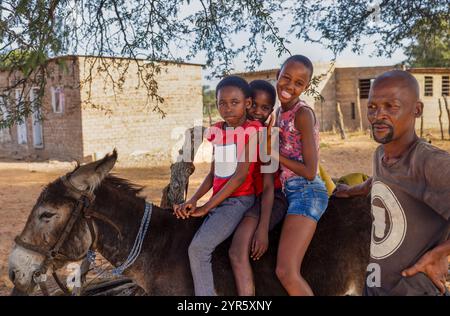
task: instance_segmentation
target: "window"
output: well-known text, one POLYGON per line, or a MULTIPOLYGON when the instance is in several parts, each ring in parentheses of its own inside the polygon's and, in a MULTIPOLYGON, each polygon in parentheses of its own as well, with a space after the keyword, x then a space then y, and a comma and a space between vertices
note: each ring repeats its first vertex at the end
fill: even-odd
MULTIPOLYGON (((17 123, 17 138, 18 144, 27 144, 27 132, 26 119, 27 118, 23 117, 21 122, 17 123)), ((24 92, 22 89, 16 89, 15 92, 15 97, 16 105, 19 111, 23 113, 24 106, 25 106, 23 101, 22 96, 24 92)))
POLYGON ((352 102, 351 105, 351 117, 354 121, 356 118, 356 107, 354 102, 352 102))
POLYGON ((362 99, 366 99, 368 98, 371 85, 373 79, 360 79, 359 82, 360 98, 362 99))
POLYGON ((0 96, 0 116, 5 122, 8 118, 8 112, 6 104, 6 98, 4 96, 0 96))
POLYGON ((450 77, 448 76, 442 76, 442 96, 449 96, 450 94, 450 77))
POLYGON ((43 143, 43 138, 42 121, 40 108, 38 102, 39 92, 39 88, 32 88, 30 91, 30 102, 33 111, 32 118, 33 143, 34 148, 43 148, 44 144, 43 143))
POLYGON ((433 96, 433 77, 429 76, 425 76, 424 79, 424 96, 433 96))
POLYGON ((64 93, 63 88, 59 87, 52 87, 52 106, 54 113, 63 113, 64 105, 64 93))
MULTIPOLYGON (((9 114, 8 111, 6 101, 7 100, 5 96, 0 96, 0 119, 2 119, 5 123, 8 119, 9 114)), ((10 142, 11 140, 10 132, 9 128, 1 128, 0 126, 0 143, 10 142)))

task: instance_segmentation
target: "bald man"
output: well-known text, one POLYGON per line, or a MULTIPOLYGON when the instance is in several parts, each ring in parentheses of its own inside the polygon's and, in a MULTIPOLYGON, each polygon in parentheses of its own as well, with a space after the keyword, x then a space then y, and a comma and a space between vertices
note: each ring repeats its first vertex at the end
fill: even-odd
POLYGON ((352 187, 341 185, 337 187, 334 195, 338 197, 346 197, 371 194, 373 223, 370 250, 370 261, 364 295, 437 295, 448 294, 445 284, 448 268, 448 257, 450 253, 449 229, 450 207, 450 154, 431 145, 419 138, 415 131, 415 121, 423 113, 423 104, 419 99, 419 86, 416 80, 408 71, 393 70, 382 74, 374 81, 369 94, 367 114, 375 141, 381 144, 375 151, 373 165, 373 177, 360 185, 352 187))

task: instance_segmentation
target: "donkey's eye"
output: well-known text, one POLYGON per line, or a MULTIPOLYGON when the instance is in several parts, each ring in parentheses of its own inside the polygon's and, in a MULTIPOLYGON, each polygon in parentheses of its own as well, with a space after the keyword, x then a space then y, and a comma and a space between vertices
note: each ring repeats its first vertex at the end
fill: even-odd
POLYGON ((39 218, 40 219, 49 219, 56 215, 55 213, 45 212, 41 214, 39 218))

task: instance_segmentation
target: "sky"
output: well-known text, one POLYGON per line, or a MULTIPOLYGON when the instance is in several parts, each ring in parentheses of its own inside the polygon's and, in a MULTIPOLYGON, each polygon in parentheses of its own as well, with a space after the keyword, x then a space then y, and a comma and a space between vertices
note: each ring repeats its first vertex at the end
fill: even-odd
MULTIPOLYGON (((371 56, 371 54, 374 50, 374 47, 368 43, 369 39, 362 37, 362 41, 367 42, 366 52, 360 55, 353 52, 348 48, 338 55, 336 61, 336 66, 345 67, 372 66, 394 65, 400 63, 406 59, 406 57, 401 50, 397 50, 390 58, 371 56)), ((314 62, 330 62, 334 56, 331 51, 318 44, 307 43, 301 40, 295 39, 290 39, 291 43, 287 48, 294 54, 301 54, 307 56, 314 62)), ((267 51, 263 58, 261 65, 255 68, 256 71, 259 70, 271 69, 279 67, 288 56, 288 53, 278 58, 277 53, 273 47, 268 47, 267 51)), ((235 72, 242 72, 246 71, 246 60, 243 58, 239 58, 234 61, 235 72)), ((218 80, 211 80, 207 78, 210 70, 206 69, 203 72, 203 84, 213 86, 217 84, 218 80)), ((193 62, 204 63, 202 56, 198 56, 193 62)))
MULTIPOLYGON (((400 63, 407 58, 401 50, 397 50, 390 58, 371 56, 375 49, 372 38, 362 37, 359 42, 367 45, 365 51, 359 55, 353 52, 348 48, 338 55, 336 61, 336 66, 345 67, 370 66, 375 66, 392 65, 400 63)), ((287 47, 292 54, 301 54, 307 56, 314 62, 330 62, 333 58, 332 52, 320 44, 307 42, 297 39, 294 34, 289 34, 289 30, 293 17, 288 15, 278 19, 277 25, 281 35, 291 42, 287 47)), ((279 67, 285 59, 290 56, 287 53, 279 57, 275 49, 267 44, 267 51, 264 56, 261 64, 254 69, 257 70, 273 69, 279 67)), ((245 56, 241 56, 234 60, 234 66, 235 72, 242 72, 246 71, 246 63, 245 56)), ((210 70, 206 69, 203 71, 204 83, 214 87, 218 80, 207 80, 210 70)), ((233 37, 233 42, 240 43, 247 40, 246 34, 240 34, 233 37)), ((193 62, 201 63, 205 62, 204 57, 200 54, 193 62)), ((312 31, 311 35, 316 38, 320 37, 318 33, 312 31)), ((367 23, 378 23, 375 18, 374 22, 367 23)), ((195 8, 188 8, 189 11, 195 8)), ((376 2, 380 0, 372 0, 376 2)), ((377 13, 382 15, 382 12, 377 13)))

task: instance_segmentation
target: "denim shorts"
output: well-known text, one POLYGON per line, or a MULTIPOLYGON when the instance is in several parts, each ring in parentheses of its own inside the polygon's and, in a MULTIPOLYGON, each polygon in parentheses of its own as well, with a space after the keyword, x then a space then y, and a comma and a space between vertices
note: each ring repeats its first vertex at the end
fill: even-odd
POLYGON ((288 207, 287 214, 300 215, 308 217, 318 222, 328 206, 328 194, 324 183, 318 175, 314 180, 310 181, 303 177, 292 177, 287 180, 284 185, 284 190, 288 203, 288 207))

